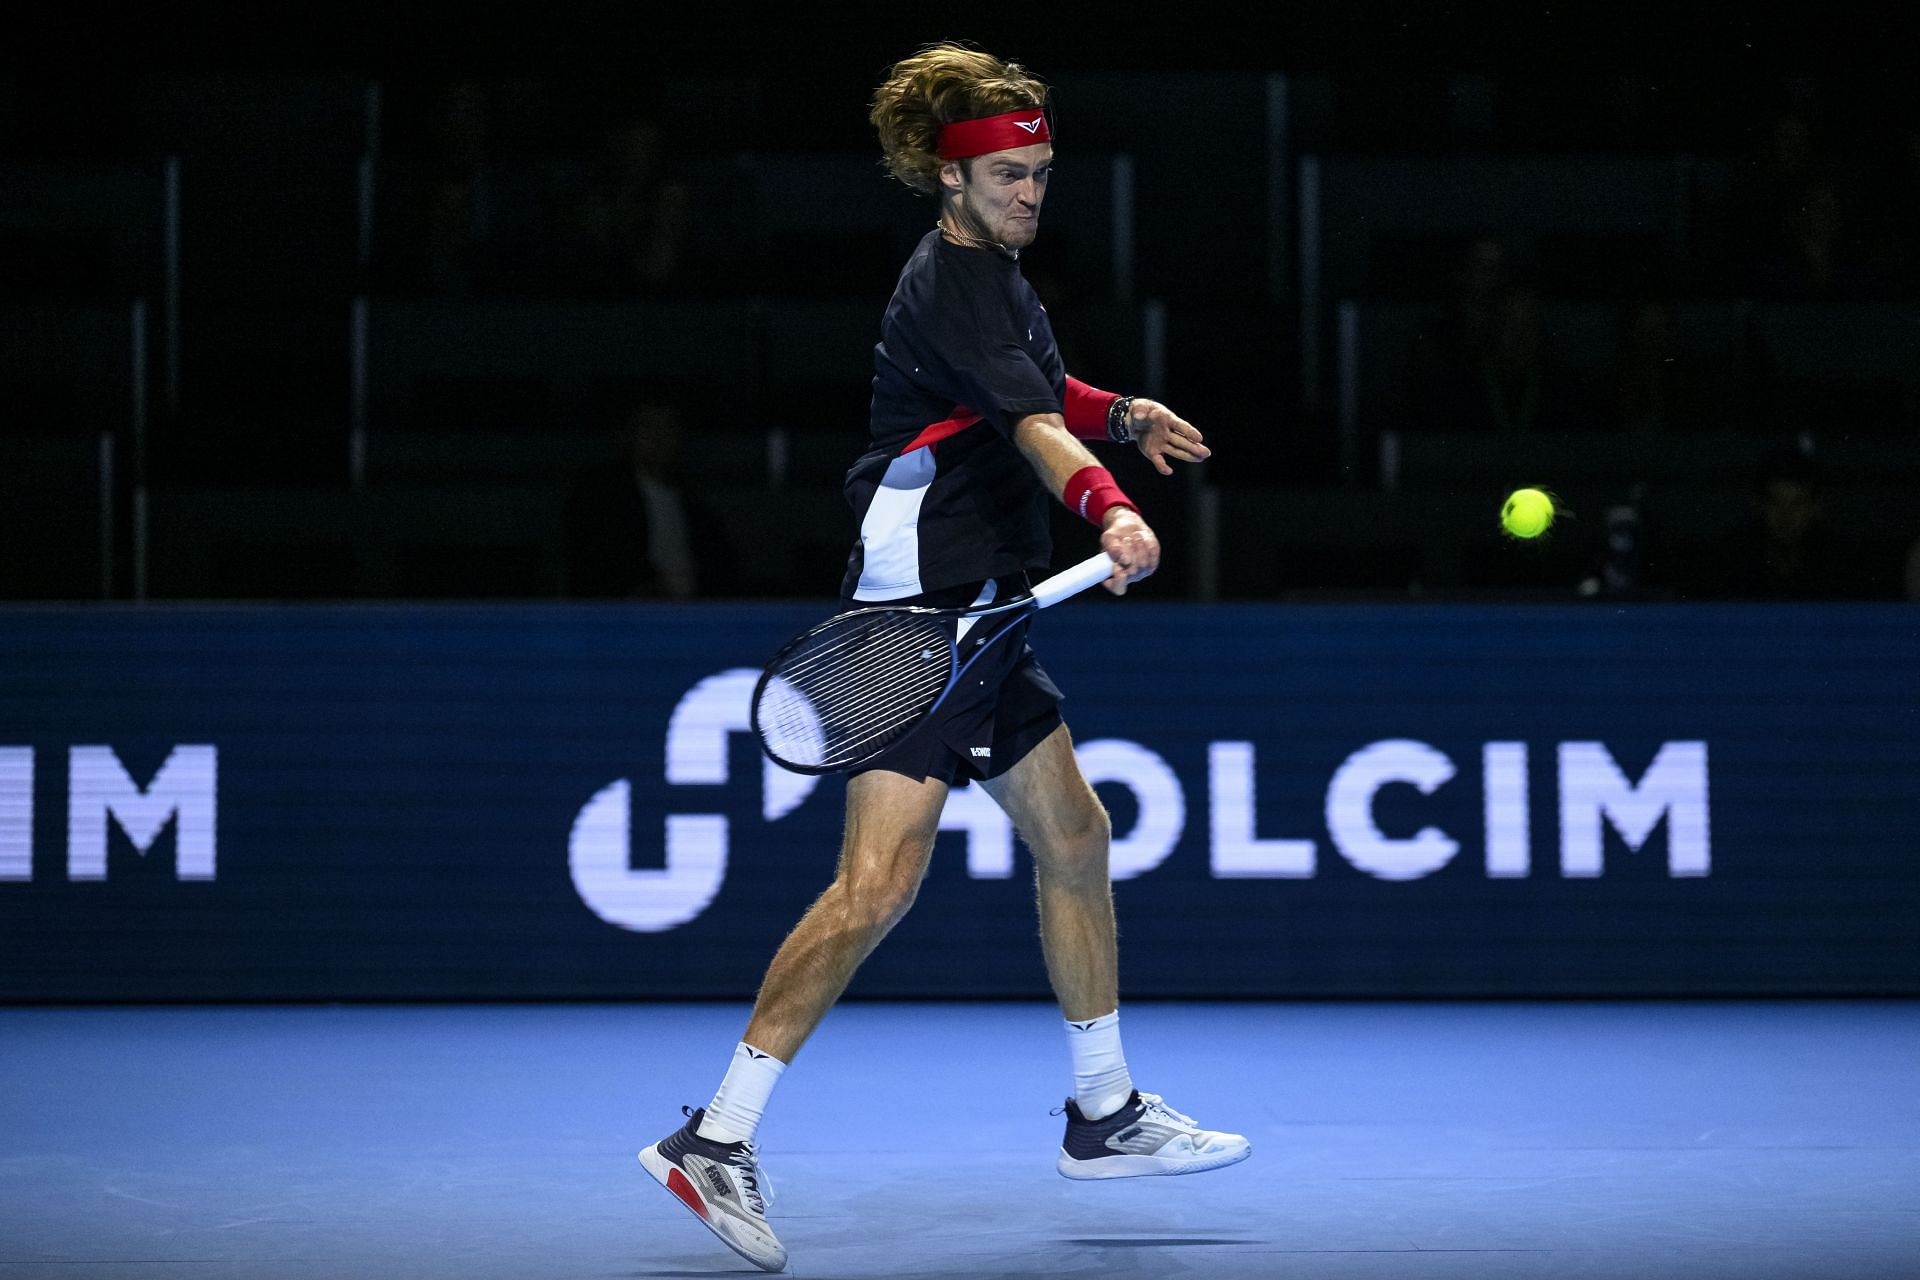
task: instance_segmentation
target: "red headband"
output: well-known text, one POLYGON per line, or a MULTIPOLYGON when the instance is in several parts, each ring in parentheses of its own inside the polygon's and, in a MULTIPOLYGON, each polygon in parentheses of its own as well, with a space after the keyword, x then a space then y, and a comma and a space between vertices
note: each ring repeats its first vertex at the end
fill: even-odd
POLYGON ((1039 108, 1035 107, 979 119, 955 122, 943 126, 938 136, 938 154, 942 160, 957 160, 1052 141, 1045 113, 1039 108))

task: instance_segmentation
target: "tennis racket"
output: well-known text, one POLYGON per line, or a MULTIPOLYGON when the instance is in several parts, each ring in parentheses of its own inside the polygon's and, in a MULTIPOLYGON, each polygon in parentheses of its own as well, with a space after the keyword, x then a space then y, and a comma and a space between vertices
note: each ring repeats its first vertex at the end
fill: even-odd
POLYGON ((976 660, 1023 618, 1109 579, 1115 563, 1103 552, 1040 582, 1030 592, 988 606, 940 609, 906 605, 880 605, 843 612, 795 636, 769 661, 754 690, 750 721, 766 754, 781 767, 808 775, 849 770, 874 758, 907 735, 943 702, 976 660), (970 645, 963 661, 962 638, 970 645))

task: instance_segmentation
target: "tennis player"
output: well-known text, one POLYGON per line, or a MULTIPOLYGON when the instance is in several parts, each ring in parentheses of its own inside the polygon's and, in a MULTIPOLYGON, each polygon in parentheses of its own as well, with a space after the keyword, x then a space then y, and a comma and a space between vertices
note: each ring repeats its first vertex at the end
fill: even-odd
MULTIPOLYGON (((989 603, 1021 590, 1050 563, 1048 502, 1059 501, 1095 526, 1114 565, 1106 586, 1116 596, 1157 569, 1162 549, 1153 531, 1082 441, 1133 443, 1164 473, 1210 456, 1199 431, 1158 402, 1100 391, 1065 374, 1046 313, 1020 272, 1019 253, 1034 242, 1054 160, 1045 85, 1018 66, 961 45, 932 45, 890 69, 870 111, 891 174, 939 201, 939 219, 902 270, 875 351, 870 447, 849 471, 845 488, 861 526, 841 591, 846 606, 901 601, 942 607, 989 603)), ((681 1129, 640 1153, 641 1163, 734 1250, 768 1271, 783 1269, 788 1256, 766 1220, 767 1189, 753 1144, 774 1085, 861 964, 910 907, 926 871, 948 787, 972 779, 1003 807, 1034 856, 1043 957, 1064 1017, 1074 1076, 1057 1171, 1076 1180, 1192 1173, 1236 1163, 1251 1154, 1245 1137, 1204 1129, 1154 1095, 1135 1090, 1121 1047, 1107 814, 1078 768, 1053 684, 1020 632, 991 647, 931 720, 849 778, 845 837, 835 878, 778 949, 718 1092, 681 1129)))

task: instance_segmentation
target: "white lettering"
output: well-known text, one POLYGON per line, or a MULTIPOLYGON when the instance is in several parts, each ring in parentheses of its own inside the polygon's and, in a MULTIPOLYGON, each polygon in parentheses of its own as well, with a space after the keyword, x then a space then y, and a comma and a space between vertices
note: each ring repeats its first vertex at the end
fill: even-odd
POLYGON ((1491 878, 1524 878, 1530 874, 1530 815, 1528 791, 1528 752, 1525 742, 1487 742, 1483 748, 1483 768, 1486 874, 1491 878))
POLYGON ((30 881, 32 877, 32 862, 34 755, 31 747, 0 747, 0 881, 30 881))
POLYGON ((1602 873, 1603 819, 1610 822, 1632 852, 1640 849, 1664 815, 1668 820, 1669 874, 1677 878, 1709 875, 1710 853, 1707 745, 1702 741, 1664 742, 1637 785, 1630 783, 1602 742, 1563 742, 1558 747, 1562 871, 1567 877, 1597 877, 1602 873))
POLYGON ((1253 744, 1248 742, 1213 742, 1209 748, 1209 804, 1212 874, 1218 878, 1311 878, 1316 866, 1316 842, 1305 839, 1262 839, 1255 836, 1257 818, 1254 779, 1255 756, 1253 744))
MULTIPOLYGON (((1567 742, 1558 747, 1562 873, 1572 878, 1601 875, 1603 825, 1610 824, 1636 852, 1666 817, 1672 876, 1706 876, 1711 866, 1705 742, 1666 742, 1637 783, 1628 780, 1601 742, 1567 742)), ((720 812, 670 814, 664 820, 665 868, 632 869, 632 788, 622 779, 595 794, 576 819, 569 847, 575 888, 595 914, 623 928, 650 932, 674 928, 704 912, 724 883, 729 853, 729 818, 720 812)), ((1461 844, 1435 825, 1392 839, 1379 826, 1374 806, 1382 788, 1405 783, 1430 797, 1457 775, 1453 759, 1429 743, 1390 738, 1366 745, 1342 762, 1327 784, 1323 819, 1335 850, 1357 869, 1382 880, 1405 881, 1432 875, 1457 857, 1461 844)), ((1225 741, 1208 744, 1209 866, 1216 879, 1312 878, 1317 872, 1315 839, 1259 837, 1255 742, 1225 741)), ((1187 834, 1183 780, 1164 758, 1139 742, 1104 738, 1078 746, 1079 767, 1091 785, 1120 784, 1134 795, 1139 817, 1110 843, 1110 873, 1115 881, 1137 878, 1165 865, 1187 834)), ((672 787, 726 784, 732 734, 750 731, 749 706, 758 671, 738 667, 701 680, 678 702, 666 730, 665 775, 672 787)), ((108 751, 102 760, 82 755, 103 748, 75 748, 76 775, 94 769, 105 779, 76 789, 74 813, 70 874, 77 879, 104 876, 104 839, 86 835, 81 813, 103 827, 107 811, 119 816, 144 853, 169 813, 187 804, 168 764, 145 794, 132 787, 108 751)), ((1530 755, 1525 741, 1481 743, 1485 874, 1490 879, 1526 878, 1532 874, 1530 755)), ((966 874, 974 879, 1011 879, 1017 849, 1011 820, 982 786, 950 789, 937 829, 966 835, 966 874)), ((0 748, 0 881, 31 876, 32 756, 28 748, 0 748)), ((819 780, 763 762, 761 815, 770 822, 791 813, 814 791, 819 780)), ((196 866, 183 843, 182 879, 196 866)))
POLYGON ((1388 740, 1369 745, 1354 753, 1339 767, 1329 785, 1326 801, 1326 820, 1335 848, 1356 867, 1386 881, 1422 878, 1444 866, 1458 851, 1458 843, 1436 828, 1426 826, 1409 839, 1391 839, 1381 832, 1373 818, 1373 798, 1385 784, 1411 783, 1424 795, 1430 795, 1456 774, 1450 758, 1428 744, 1409 740, 1388 740))
POLYGON ((176 818, 176 877, 182 881, 215 879, 215 827, 218 753, 213 745, 176 745, 144 790, 133 782, 110 746, 76 746, 70 747, 68 847, 68 876, 75 881, 106 879, 107 825, 110 814, 117 821, 139 854, 145 856, 169 821, 176 818))

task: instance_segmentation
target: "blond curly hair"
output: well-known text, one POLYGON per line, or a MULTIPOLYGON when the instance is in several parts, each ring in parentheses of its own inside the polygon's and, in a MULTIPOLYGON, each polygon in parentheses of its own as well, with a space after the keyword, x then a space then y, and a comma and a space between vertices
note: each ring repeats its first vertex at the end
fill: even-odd
POLYGON ((891 175, 919 193, 931 194, 939 192, 938 174, 944 163, 938 154, 938 137, 942 125, 1029 108, 1044 108, 1048 102, 1048 86, 1017 63, 1007 62, 965 44, 945 42, 929 45, 891 67, 873 97, 869 117, 879 136, 884 162, 891 175))

